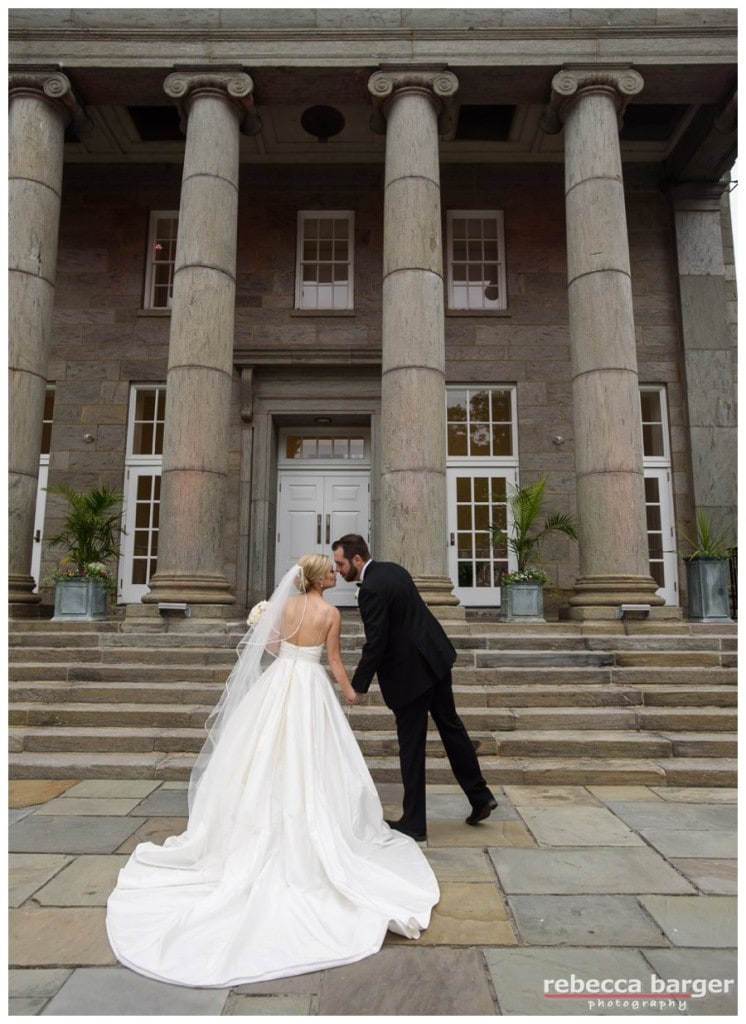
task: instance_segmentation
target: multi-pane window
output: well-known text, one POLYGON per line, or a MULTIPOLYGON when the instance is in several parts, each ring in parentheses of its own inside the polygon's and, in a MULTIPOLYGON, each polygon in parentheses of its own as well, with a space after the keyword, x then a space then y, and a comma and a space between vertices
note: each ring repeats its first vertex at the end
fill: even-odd
POLYGON ((509 528, 508 495, 517 482, 516 393, 514 386, 452 386, 446 391, 448 527, 449 536, 448 559, 449 571, 457 596, 467 605, 498 605, 500 598, 501 575, 511 567, 511 559, 506 543, 492 545, 492 527, 509 528))
POLYGON ((48 385, 45 394, 43 416, 41 449, 40 454, 48 457, 51 450, 51 437, 55 399, 55 389, 53 385, 48 385))
POLYGON ((135 456, 162 456, 166 393, 164 387, 137 387, 134 391, 130 425, 131 435, 128 454, 135 456))
POLYGON ((666 395, 661 388, 648 388, 643 387, 640 391, 643 438, 643 450, 645 459, 666 459, 668 454, 667 447, 667 432, 664 421, 665 415, 664 400, 666 395))
POLYGON ((666 389, 659 385, 643 385, 640 389, 640 400, 643 443, 643 465, 650 574, 658 585, 658 591, 665 599, 667 604, 674 605, 678 603, 677 577, 677 561, 671 463, 666 389))
POLYGON ((296 308, 306 310, 344 310, 353 308, 353 248, 354 215, 352 211, 299 211, 298 216, 298 236, 296 278, 296 308))
POLYGON ((447 259, 448 309, 455 310, 493 311, 507 309, 503 219, 502 211, 457 211, 447 212, 447 259))
POLYGON ((178 224, 178 211, 153 211, 151 215, 150 222, 144 303, 145 309, 167 309, 171 307, 173 290, 173 282, 178 224))
POLYGON ((447 453, 449 457, 510 457, 514 455, 513 434, 513 390, 508 388, 468 388, 448 388, 447 397, 447 453))
POLYGON ((499 588, 502 573, 508 571, 508 553, 506 544, 493 547, 491 543, 491 526, 507 529, 507 480, 505 476, 490 472, 470 474, 465 472, 455 476, 457 529, 456 534, 457 584, 461 588, 499 588))
POLYGON ((299 434, 289 433, 285 439, 285 457, 292 461, 329 459, 340 460, 365 460, 365 440, 364 436, 299 434))
POLYGON ((127 603, 140 602, 157 567, 163 442, 166 390, 164 385, 137 385, 132 388, 129 414, 125 496, 125 533, 122 544, 121 599, 127 603))

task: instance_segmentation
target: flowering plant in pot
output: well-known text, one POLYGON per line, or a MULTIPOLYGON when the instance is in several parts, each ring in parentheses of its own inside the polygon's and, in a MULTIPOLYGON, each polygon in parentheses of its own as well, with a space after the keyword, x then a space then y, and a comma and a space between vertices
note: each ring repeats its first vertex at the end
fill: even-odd
POLYGON ((55 586, 55 619, 82 619, 101 618, 106 615, 106 595, 116 593, 116 576, 106 563, 119 555, 119 539, 122 533, 120 504, 124 495, 105 486, 82 493, 63 483, 47 487, 48 493, 59 495, 67 501, 67 511, 60 530, 48 539, 49 546, 63 548, 66 553, 52 575, 55 586))
POLYGON ((543 586, 548 580, 548 574, 529 563, 538 557, 543 541, 548 534, 554 532, 562 533, 574 540, 578 539, 575 517, 570 513, 551 513, 542 519, 546 479, 542 478, 532 484, 514 488, 508 496, 508 504, 510 512, 510 525, 508 530, 496 525, 490 526, 490 538, 493 546, 506 545, 514 555, 517 563, 516 569, 502 575, 502 579, 506 592, 501 619, 508 620, 519 619, 537 621, 543 621, 543 586))

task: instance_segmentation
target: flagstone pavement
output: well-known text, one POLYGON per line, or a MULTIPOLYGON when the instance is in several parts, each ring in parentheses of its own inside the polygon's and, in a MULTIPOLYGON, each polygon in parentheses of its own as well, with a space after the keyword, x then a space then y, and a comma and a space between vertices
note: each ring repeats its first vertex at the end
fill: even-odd
MULTIPOLYGON (((468 807, 457 786, 428 787, 428 841, 421 845, 439 880, 442 895, 429 927, 417 942, 389 934, 380 952, 356 964, 277 981, 224 989, 190 989, 149 980, 119 966, 106 941, 105 904, 120 868, 138 841, 162 839, 183 830, 187 815, 185 783, 133 780, 22 780, 10 782, 9 1014, 22 1016, 243 1015, 320 1016, 665 1015, 736 1016, 736 791, 732 789, 689 789, 648 786, 506 786, 497 790, 498 810, 475 828, 463 824, 468 807)), ((387 816, 399 816, 400 786, 381 783, 379 789, 387 816)))

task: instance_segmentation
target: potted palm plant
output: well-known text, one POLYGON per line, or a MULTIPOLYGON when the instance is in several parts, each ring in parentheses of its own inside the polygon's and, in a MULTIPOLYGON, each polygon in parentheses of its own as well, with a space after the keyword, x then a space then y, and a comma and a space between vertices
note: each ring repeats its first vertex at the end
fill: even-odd
POLYGON ((532 563, 539 555, 543 541, 548 534, 553 532, 562 533, 574 540, 578 539, 575 517, 570 513, 551 513, 540 522, 542 516, 546 481, 543 477, 533 484, 514 488, 508 496, 510 518, 508 531, 496 525, 490 526, 491 542, 494 547, 506 545, 516 558, 516 569, 502 576, 503 596, 500 619, 504 621, 543 621, 543 588, 548 579, 547 574, 532 563))
POLYGON ((728 582, 728 560, 734 550, 729 543, 730 529, 716 530, 704 510, 699 510, 695 517, 695 532, 691 535, 679 528, 679 534, 689 547, 689 552, 683 556, 686 568, 689 620, 701 622, 731 622, 728 582))
POLYGON ((118 543, 122 530, 120 504, 124 495, 107 487, 95 488, 87 492, 80 492, 65 484, 57 484, 47 488, 47 492, 63 497, 67 503, 67 512, 59 532, 47 539, 50 547, 62 547, 66 553, 52 576, 55 586, 55 603, 54 620, 90 621, 106 617, 107 595, 116 593, 116 576, 107 563, 120 554, 118 543))

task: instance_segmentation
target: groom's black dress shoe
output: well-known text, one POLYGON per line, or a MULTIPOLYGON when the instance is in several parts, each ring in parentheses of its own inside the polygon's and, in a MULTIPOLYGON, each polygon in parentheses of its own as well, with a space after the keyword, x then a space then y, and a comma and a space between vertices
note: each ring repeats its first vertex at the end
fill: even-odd
POLYGON ((427 837, 427 833, 416 834, 402 826, 401 821, 396 821, 386 820, 385 822, 389 827, 402 833, 410 837, 419 842, 426 841, 427 837))
POLYGON ((466 823, 470 825, 475 825, 479 822, 487 818, 490 814, 497 806, 497 802, 494 798, 490 798, 486 803, 479 808, 473 809, 471 814, 465 819, 466 823))

